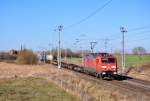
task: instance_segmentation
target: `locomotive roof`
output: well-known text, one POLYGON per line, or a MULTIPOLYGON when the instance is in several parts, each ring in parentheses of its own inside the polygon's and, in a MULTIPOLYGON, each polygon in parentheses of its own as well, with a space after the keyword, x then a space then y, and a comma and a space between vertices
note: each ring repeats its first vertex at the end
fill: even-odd
POLYGON ((112 56, 108 53, 91 53, 86 56, 95 56, 93 57, 100 56, 112 56))

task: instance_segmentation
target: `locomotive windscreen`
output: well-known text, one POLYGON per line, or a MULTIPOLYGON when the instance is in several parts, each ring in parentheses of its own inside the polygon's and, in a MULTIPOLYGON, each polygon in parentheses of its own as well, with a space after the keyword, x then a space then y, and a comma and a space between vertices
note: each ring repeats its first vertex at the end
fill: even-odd
POLYGON ((101 59, 102 63, 115 63, 115 59, 113 58, 103 58, 101 59))

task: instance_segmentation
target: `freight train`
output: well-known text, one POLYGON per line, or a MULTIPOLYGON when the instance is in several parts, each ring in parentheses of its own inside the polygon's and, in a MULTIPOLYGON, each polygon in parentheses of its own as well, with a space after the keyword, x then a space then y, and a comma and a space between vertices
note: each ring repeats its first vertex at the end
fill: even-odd
POLYGON ((93 74, 97 77, 99 77, 103 79, 107 78, 111 78, 111 79, 115 77, 117 74, 117 68, 118 70, 117 65, 117 59, 113 56, 107 53, 93 53, 86 55, 84 58, 83 63, 84 71, 89 72, 87 73, 93 74))
MULTIPOLYGON (((83 58, 83 62, 82 64, 84 65, 78 65, 66 62, 62 62, 62 67, 65 68, 80 72, 81 72, 92 75, 96 76, 97 78, 106 79, 115 79, 113 78, 117 77, 117 69, 118 71, 117 64, 117 60, 113 55, 106 53, 91 53, 89 54, 84 56, 83 58)), ((57 65, 57 58, 53 60, 53 64, 57 65)))

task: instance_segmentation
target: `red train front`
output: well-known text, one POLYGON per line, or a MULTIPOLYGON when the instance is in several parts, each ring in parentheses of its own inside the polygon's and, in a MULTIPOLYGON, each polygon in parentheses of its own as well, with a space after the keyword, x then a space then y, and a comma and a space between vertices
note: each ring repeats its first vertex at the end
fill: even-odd
POLYGON ((107 78, 105 77, 110 78, 111 78, 115 75, 117 74, 117 61, 115 57, 107 53, 92 53, 90 54, 85 56, 84 59, 84 69, 85 71, 95 75, 98 76, 102 77, 103 78, 107 78))

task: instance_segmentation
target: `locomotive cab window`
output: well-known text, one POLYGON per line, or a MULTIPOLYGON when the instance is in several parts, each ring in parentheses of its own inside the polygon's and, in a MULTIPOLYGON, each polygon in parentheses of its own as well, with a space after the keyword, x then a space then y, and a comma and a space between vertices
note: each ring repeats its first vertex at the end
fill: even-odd
POLYGON ((113 58, 103 58, 101 59, 102 63, 115 63, 115 59, 113 58))

